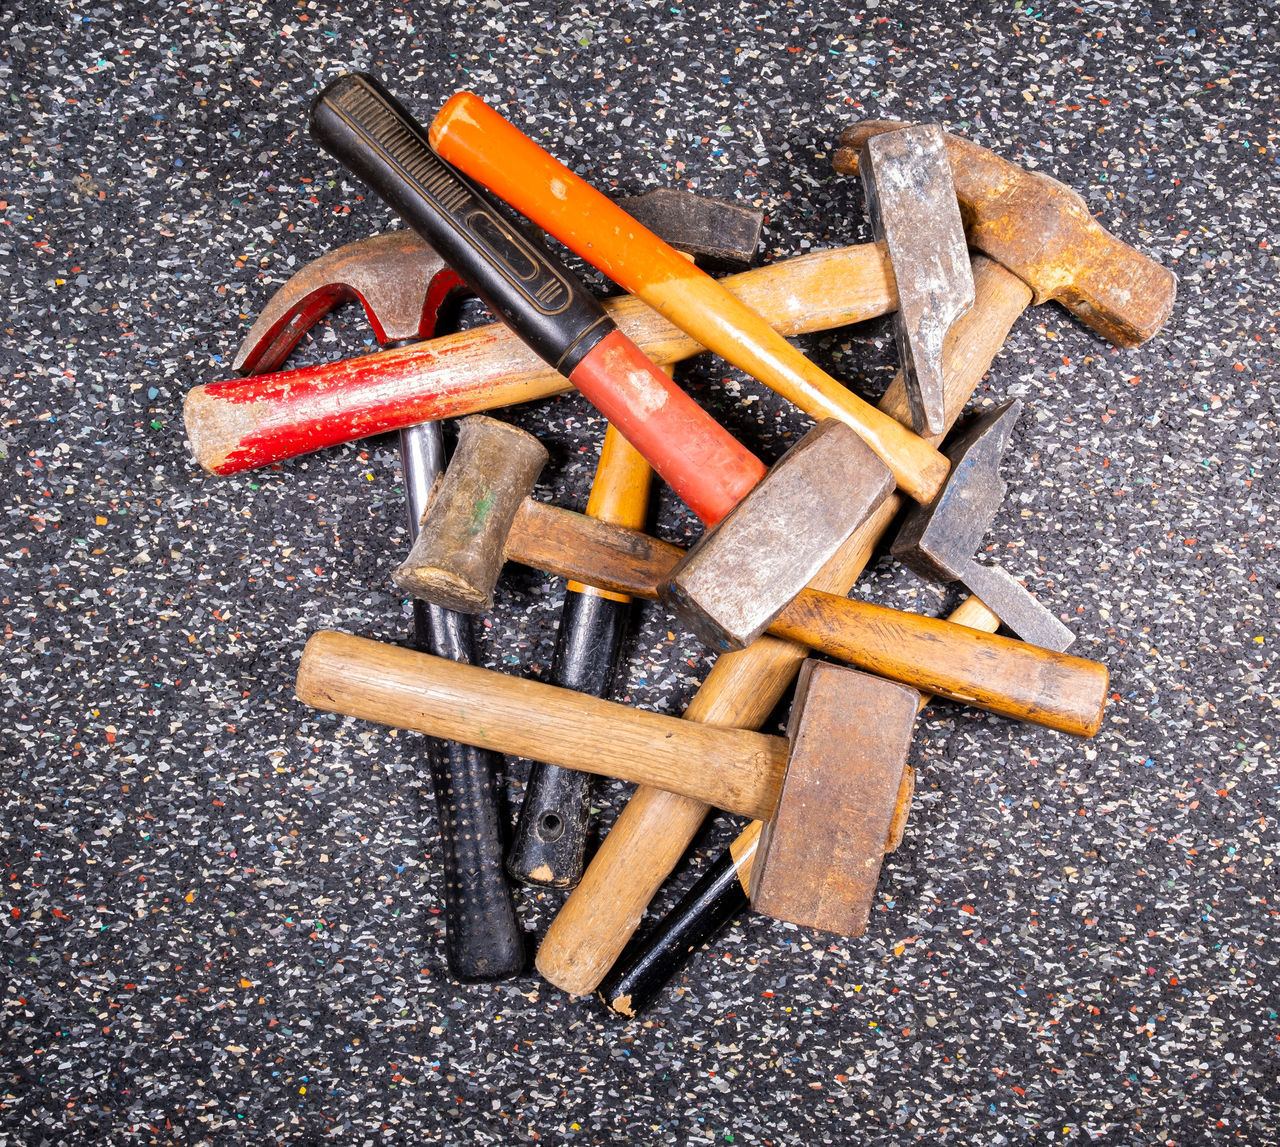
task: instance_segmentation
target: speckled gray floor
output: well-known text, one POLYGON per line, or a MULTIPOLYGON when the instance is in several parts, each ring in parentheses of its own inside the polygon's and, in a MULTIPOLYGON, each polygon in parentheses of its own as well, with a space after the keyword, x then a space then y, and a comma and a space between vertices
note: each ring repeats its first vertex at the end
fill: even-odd
MULTIPOLYGON (((3 1088, 0 1143, 256 1142, 1195 1143, 1280 1141, 1275 656, 1280 575, 1275 555, 1276 23, 1255 4, 947 5, 732 4, 464 5, 76 3, 4 5, 3 234, 3 655, 3 1088), (425 118, 457 87, 475 88, 594 182, 631 193, 671 181, 766 208, 766 259, 866 238, 860 188, 830 171, 834 136, 859 116, 930 118, 1079 189, 1104 224, 1178 272, 1181 298, 1168 330, 1136 352, 1110 349, 1054 304, 1024 316, 977 401, 1021 395, 1028 406, 1005 470, 1013 491, 994 528, 1001 559, 1078 630, 1078 651, 1110 666, 1115 691, 1103 731, 1089 743, 940 703, 925 711, 914 751, 920 793, 904 847, 886 864, 868 935, 847 943, 746 916, 697 958, 641 1022, 623 1023, 528 976, 495 986, 459 987, 443 969, 434 809, 421 789, 420 740, 305 710, 291 696, 303 640, 320 626, 401 641, 409 610, 386 576, 406 540, 393 442, 374 439, 242 478, 211 479, 190 461, 179 412, 188 387, 217 379, 268 293, 310 258, 391 222, 307 138, 304 111, 320 82, 352 67, 374 69, 425 118)), ((678 714, 710 661, 652 605, 641 612, 617 698, 678 714)), ((515 568, 481 637, 486 664, 544 677, 562 584, 515 568)), ((553 453, 541 496, 581 506, 602 427, 578 398, 516 411, 553 453)), ((766 457, 806 421, 714 362, 680 377, 766 457)), ((803 343, 859 392, 875 395, 895 365, 887 322, 803 343)), ((951 600, 882 559, 857 591, 872 600, 938 613, 951 600)), ((301 352, 314 360, 363 350, 369 336, 346 314, 301 352)), ((669 904, 734 829, 711 827, 661 903, 669 904)), ((518 907, 532 938, 545 930, 558 898, 523 893, 518 907)), ((695 532, 692 520, 666 498, 656 525, 669 538, 695 532)), ((606 825, 626 798, 620 784, 600 791, 606 825)), ((527 765, 511 761, 508 787, 516 797, 527 765)))

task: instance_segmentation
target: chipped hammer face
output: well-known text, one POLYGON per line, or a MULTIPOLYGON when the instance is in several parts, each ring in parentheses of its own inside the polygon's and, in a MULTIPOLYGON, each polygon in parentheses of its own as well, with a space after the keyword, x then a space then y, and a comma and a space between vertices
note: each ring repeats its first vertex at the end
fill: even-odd
POLYGON ((702 641, 717 649, 737 651, 759 637, 848 537, 894 489, 894 476, 852 428, 836 420, 824 420, 793 447, 728 515, 708 531, 675 567, 661 595, 702 641))
POLYGON ((943 451, 954 464, 945 485, 931 504, 914 507, 904 520, 890 552, 923 577, 940 582, 960 580, 996 614, 1007 627, 1032 644, 1061 651, 1071 644, 1075 635, 1000 567, 976 561, 974 557, 1008 490, 998 471, 1022 404, 1016 399, 977 419, 943 451))
POLYGON ((943 341, 952 324, 974 303, 975 290, 965 237, 943 133, 937 125, 919 125, 869 138, 858 163, 876 241, 885 243, 898 288, 899 306, 895 316, 896 339, 914 429, 920 434, 945 432, 943 341))

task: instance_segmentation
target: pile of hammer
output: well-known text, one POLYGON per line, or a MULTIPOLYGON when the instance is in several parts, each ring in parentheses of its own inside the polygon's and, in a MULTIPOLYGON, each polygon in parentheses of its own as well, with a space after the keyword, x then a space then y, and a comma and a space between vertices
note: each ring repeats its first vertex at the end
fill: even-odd
POLYGON ((1173 305, 1174 276, 1101 229, 1075 192, 933 126, 870 122, 844 132, 835 168, 861 174, 877 243, 812 254, 716 281, 694 262, 746 265, 759 242, 759 213, 674 190, 620 203, 607 200, 470 93, 453 96, 426 132, 374 78, 352 73, 328 85, 310 109, 312 135, 401 215, 413 230, 363 240, 316 260, 275 294, 241 346, 235 367, 251 376, 195 388, 185 404, 188 435, 199 462, 214 474, 231 474, 367 435, 399 430, 414 547, 391 576, 414 599, 414 649, 323 631, 309 639, 297 674, 298 699, 319 708, 428 734, 445 872, 448 966, 460 980, 500 979, 523 971, 527 950, 505 873, 497 753, 534 759, 505 872, 529 884, 574 889, 538 949, 538 971, 571 994, 598 993, 619 1014, 636 1014, 689 952, 746 905, 798 926, 856 936, 865 929, 883 855, 901 842, 913 791, 908 752, 916 712, 934 694, 1085 737, 1098 731, 1107 695, 1107 669, 1064 652, 1073 635, 1009 574, 974 557, 1005 491, 997 471, 1018 410, 1015 402, 974 420, 938 451, 1020 312, 1055 298, 1115 345, 1136 346, 1160 328, 1173 305), (605 701, 630 598, 656 598, 721 655, 681 719, 605 701), (548 685, 473 667, 470 616, 488 609, 506 559, 570 578, 548 685), (816 427, 768 469, 671 381, 671 364, 709 348, 812 415, 816 427), (478 412, 559 393, 578 388, 610 422, 585 515, 529 498, 547 454, 536 437, 478 412), (895 311, 901 370, 877 407, 867 405, 804 357, 784 336, 847 324, 895 311), (963 583, 971 594, 946 621, 875 606, 846 596, 883 536, 902 517, 891 551, 924 576, 963 583), (645 909, 713 807, 755 819, 664 922, 630 945, 645 909), (318 367, 277 370, 304 332, 342 300, 360 299, 384 351, 318 367), (707 526, 688 553, 643 533, 651 467, 707 526), (584 873, 588 777, 602 765, 639 786, 584 873), (630 293, 602 303, 487 195, 481 184, 630 293), (502 322, 448 336, 436 333, 436 318, 463 293, 476 294, 502 322), (795 693, 786 739, 756 732, 794 681, 795 693), (461 414, 456 449, 446 470, 438 420, 461 414))

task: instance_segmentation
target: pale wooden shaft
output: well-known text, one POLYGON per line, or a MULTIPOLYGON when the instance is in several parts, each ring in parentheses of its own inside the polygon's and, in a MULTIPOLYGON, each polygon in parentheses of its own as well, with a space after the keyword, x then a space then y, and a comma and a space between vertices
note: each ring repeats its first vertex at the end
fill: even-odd
POLYGON ((723 809, 766 819, 776 805, 787 761, 787 742, 783 738, 737 729, 718 729, 606 701, 569 690, 334 631, 320 631, 308 639, 295 684, 298 699, 317 708, 582 771, 593 772, 691 795, 723 809))

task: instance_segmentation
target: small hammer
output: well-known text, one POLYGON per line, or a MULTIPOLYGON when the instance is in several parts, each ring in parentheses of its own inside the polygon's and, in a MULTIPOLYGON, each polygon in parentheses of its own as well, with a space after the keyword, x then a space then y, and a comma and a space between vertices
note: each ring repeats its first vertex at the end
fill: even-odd
POLYGON ((748 731, 717 729, 333 631, 322 631, 309 638, 298 669, 296 692, 302 702, 328 711, 469 742, 482 747, 690 794, 724 809, 766 821, 753 867, 753 896, 760 912, 806 927, 857 936, 864 929, 881 856, 888 836, 916 713, 916 692, 875 676, 811 659, 800 673, 786 739, 748 731))
MULTIPOLYGON (((420 528, 418 543, 393 578, 404 590, 430 598, 444 590, 449 601, 488 601, 505 560, 510 559, 607 590, 654 599, 684 555, 680 548, 635 531, 601 522, 528 498, 543 456, 540 444, 524 431, 484 416, 473 416, 461 422, 457 448, 420 528)), ((770 632, 910 685, 996 712, 1088 737, 1099 728, 1106 699, 1107 673, 1103 665, 994 635, 977 633, 942 621, 804 588, 774 620, 770 632)))

